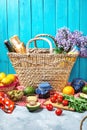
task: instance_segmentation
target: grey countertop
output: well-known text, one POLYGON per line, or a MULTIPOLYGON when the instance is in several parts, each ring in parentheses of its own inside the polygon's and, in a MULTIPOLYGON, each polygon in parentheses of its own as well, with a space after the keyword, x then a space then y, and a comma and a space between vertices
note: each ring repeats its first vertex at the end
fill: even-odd
MULTIPOLYGON (((39 110, 41 111, 32 112, 32 113, 28 111, 29 110, 25 107, 16 106, 16 107, 13 112, 12 114, 8 114, 4 113, 1 109, 0 112, 0 130, 80 130, 80 123, 83 117, 87 115, 87 112, 81 113, 74 112, 63 110, 63 112, 61 116, 56 116, 55 114, 55 110, 50 112, 51 111, 49 111, 45 109, 39 110)), ((87 121, 86 119, 83 126, 83 130, 87 130, 87 121)))

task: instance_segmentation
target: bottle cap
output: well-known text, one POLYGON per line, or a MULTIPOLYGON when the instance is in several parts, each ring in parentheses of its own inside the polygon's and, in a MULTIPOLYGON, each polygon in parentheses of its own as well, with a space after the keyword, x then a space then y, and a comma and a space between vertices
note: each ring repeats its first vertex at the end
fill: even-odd
POLYGON ((5 45, 7 42, 8 44, 8 40, 4 40, 5 45))

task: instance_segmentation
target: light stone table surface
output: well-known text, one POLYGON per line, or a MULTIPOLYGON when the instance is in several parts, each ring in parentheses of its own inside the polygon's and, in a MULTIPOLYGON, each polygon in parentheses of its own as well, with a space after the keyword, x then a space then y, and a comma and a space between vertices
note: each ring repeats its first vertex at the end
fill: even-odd
MULTIPOLYGON (((26 107, 24 107, 16 106, 16 107, 13 112, 12 114, 8 114, 4 113, 1 109, 0 112, 0 130, 80 130, 80 121, 81 121, 83 117, 87 115, 87 112, 81 113, 74 112, 68 111, 63 110, 63 114, 61 116, 57 116, 55 115, 55 111, 53 111, 51 112, 45 109, 43 109, 39 111, 34 112, 32 113, 28 111, 26 107)), ((83 130, 87 130, 87 120, 85 120, 85 122, 83 124, 83 130)))

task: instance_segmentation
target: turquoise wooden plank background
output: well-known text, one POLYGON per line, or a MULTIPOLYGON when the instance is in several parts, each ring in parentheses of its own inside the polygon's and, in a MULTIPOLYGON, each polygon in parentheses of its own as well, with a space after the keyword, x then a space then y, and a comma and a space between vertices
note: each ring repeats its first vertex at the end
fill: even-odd
MULTIPOLYGON (((0 72, 5 71, 3 72, 10 73, 15 73, 15 71, 10 62, 7 55, 7 51, 5 47, 3 42, 5 39, 9 39, 12 36, 16 34, 20 37, 20 40, 24 42, 26 44, 29 39, 40 33, 48 33, 54 36, 56 35, 56 33, 57 29, 58 29, 65 26, 70 28, 72 31, 77 30, 81 30, 86 36, 87 34, 87 15, 86 10, 87 4, 87 0, 0 0, 0 72)), ((76 64, 75 62, 74 68, 73 68, 69 79, 70 81, 74 78, 79 77, 81 77, 87 81, 87 58, 78 58, 76 64)), ((41 43, 37 43, 39 44, 39 47, 48 47, 48 45, 44 45, 42 41, 41 43)))

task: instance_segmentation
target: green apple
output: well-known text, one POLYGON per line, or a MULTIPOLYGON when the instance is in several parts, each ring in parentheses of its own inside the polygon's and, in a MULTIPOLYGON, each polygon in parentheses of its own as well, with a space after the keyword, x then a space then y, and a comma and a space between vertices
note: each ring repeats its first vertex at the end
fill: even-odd
POLYGON ((87 85, 86 85, 82 88, 82 92, 86 94, 87 94, 87 85))
POLYGON ((31 86, 29 86, 25 88, 24 91, 24 95, 28 95, 26 96, 31 95, 35 94, 35 89, 31 86))

